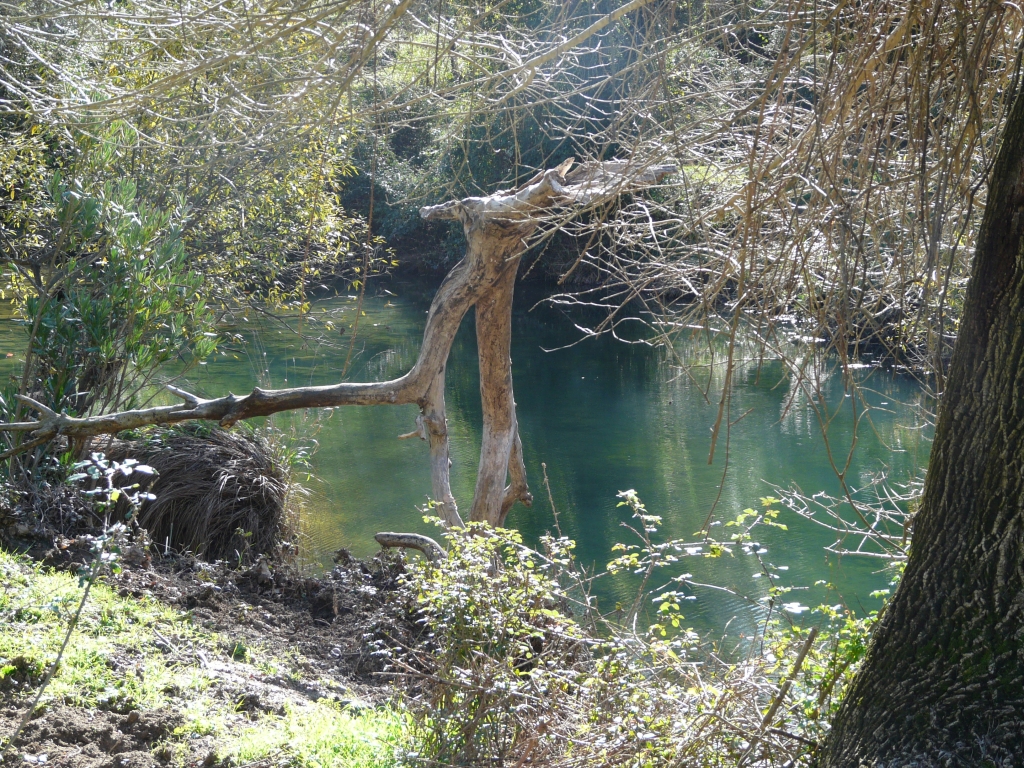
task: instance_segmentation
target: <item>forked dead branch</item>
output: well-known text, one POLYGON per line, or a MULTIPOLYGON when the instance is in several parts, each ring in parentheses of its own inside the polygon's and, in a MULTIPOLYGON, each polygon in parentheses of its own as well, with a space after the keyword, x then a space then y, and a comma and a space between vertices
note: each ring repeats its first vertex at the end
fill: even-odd
POLYGON ((444 392, 446 366, 454 337, 466 313, 475 306, 483 422, 481 453, 470 519, 499 527, 515 503, 532 504, 515 411, 510 353, 513 292, 519 262, 530 238, 555 209, 589 206, 655 183, 675 171, 675 167, 622 160, 585 162, 574 169, 572 157, 555 168, 541 172, 518 188, 422 208, 423 219, 460 221, 468 243, 465 258, 449 272, 432 301, 417 362, 405 375, 389 381, 301 387, 277 390, 254 389, 249 395, 203 399, 176 387, 167 388, 184 402, 180 404, 83 417, 59 413, 28 397, 21 399, 40 414, 39 420, 0 424, 1 431, 26 433, 28 437, 12 453, 60 436, 78 440, 140 427, 208 419, 228 428, 240 420, 302 408, 414 403, 420 407, 415 430, 401 437, 419 437, 429 443, 433 495, 446 526, 461 526, 463 521, 450 488, 450 462, 444 392))

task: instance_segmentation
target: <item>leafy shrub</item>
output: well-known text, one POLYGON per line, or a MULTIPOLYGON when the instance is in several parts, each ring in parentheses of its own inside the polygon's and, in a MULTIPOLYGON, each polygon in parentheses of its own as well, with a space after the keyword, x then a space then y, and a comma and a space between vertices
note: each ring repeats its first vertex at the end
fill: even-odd
MULTIPOLYGON (((606 616, 597 615, 585 593, 592 578, 575 567, 572 541, 546 536, 540 553, 524 546, 517 532, 475 525, 445 533, 448 555, 441 563, 410 563, 400 589, 422 632, 419 638, 390 652, 391 670, 405 683, 406 703, 413 723, 413 761, 430 765, 658 766, 663 765, 807 765, 827 730, 827 722, 864 653, 874 617, 857 619, 837 606, 817 608, 815 630, 781 622, 766 611, 765 636, 744 661, 728 660, 684 625, 678 592, 644 591, 653 570, 673 561, 680 542, 655 542, 659 517, 649 514, 634 492, 619 495, 633 516, 638 545, 620 545, 612 570, 632 569, 645 577, 634 608, 606 616), (636 629, 637 607, 654 598, 656 619, 643 631, 636 629)), ((779 525, 768 498, 767 512, 745 511, 737 520, 738 534, 701 552, 703 558, 749 544, 751 528, 764 522, 779 525)))
MULTIPOLYGON (((25 406, 14 401, 14 395, 28 396, 54 410, 78 417, 95 411, 134 407, 161 365, 175 358, 191 364, 213 353, 217 343, 216 314, 207 298, 206 285, 185 250, 183 232, 189 221, 189 210, 179 198, 160 208, 141 200, 135 183, 117 173, 123 150, 135 140, 135 133, 127 123, 115 122, 97 135, 53 140, 57 148, 47 146, 47 132, 33 128, 5 139, 0 153, 25 173, 24 179, 1 178, 10 187, 0 213, 0 228, 9 250, 4 297, 11 300, 27 331, 23 376, 7 384, 0 405, 4 420, 22 420, 25 406)), ((48 459, 48 445, 16 460, 12 476, 39 490, 53 464, 48 459)), ((81 445, 66 446, 63 468, 83 453, 81 445)), ((5 449, 15 448, 16 434, 4 433, 5 449)))
POLYGON ((55 410, 65 409, 74 414, 86 413, 94 406, 118 407, 130 403, 139 388, 160 365, 175 357, 202 360, 215 349, 214 315, 205 301, 202 277, 191 269, 180 235, 183 212, 158 211, 136 201, 135 185, 129 181, 108 182, 90 192, 77 180, 66 181, 57 173, 48 187, 54 206, 54 231, 50 254, 39 261, 47 286, 23 287, 25 317, 31 321, 29 391, 55 410))
POLYGON ((444 765, 502 763, 525 748, 534 749, 551 712, 570 708, 588 674, 590 657, 582 630, 564 611, 564 602, 552 573, 553 563, 522 546, 518 532, 502 529, 492 530, 471 523, 470 529, 449 533, 450 555, 439 568, 428 563, 412 564, 404 580, 404 589, 419 612, 425 635, 421 644, 396 662, 416 683, 410 694, 421 756, 444 765))

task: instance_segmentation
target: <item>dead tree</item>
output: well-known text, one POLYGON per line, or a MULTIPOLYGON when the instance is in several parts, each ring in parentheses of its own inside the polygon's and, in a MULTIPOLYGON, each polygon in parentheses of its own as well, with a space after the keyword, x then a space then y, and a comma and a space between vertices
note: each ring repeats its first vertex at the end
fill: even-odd
POLYGON ((25 450, 59 436, 79 440, 135 428, 194 420, 213 420, 228 428, 240 420, 302 408, 415 403, 420 407, 415 429, 401 438, 419 437, 429 443, 433 495, 446 526, 455 527, 464 525, 449 483, 449 445, 444 397, 446 365, 453 340, 468 309, 475 307, 483 418, 482 446, 470 520, 501 526, 514 502, 531 503, 514 403, 510 353, 513 292, 519 262, 530 238, 555 209, 590 205, 656 182, 675 170, 671 165, 642 165, 626 160, 584 163, 571 172, 573 158, 552 169, 543 171, 518 188, 422 208, 420 214, 424 219, 460 221, 468 243, 466 255, 446 277, 432 301, 418 358, 410 371, 395 380, 370 383, 346 383, 275 390, 254 389, 249 395, 203 399, 175 387, 167 388, 184 403, 77 418, 53 410, 29 398, 20 398, 41 415, 37 421, 0 424, 0 430, 26 432, 29 438, 14 451, 25 450))

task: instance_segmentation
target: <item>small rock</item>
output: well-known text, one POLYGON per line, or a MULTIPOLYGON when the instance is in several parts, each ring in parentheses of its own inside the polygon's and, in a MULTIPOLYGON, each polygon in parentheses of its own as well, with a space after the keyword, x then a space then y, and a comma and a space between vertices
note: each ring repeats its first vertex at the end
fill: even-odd
POLYGON ((259 586, 266 587, 272 586, 274 582, 272 573, 269 567, 267 560, 265 556, 261 556, 258 561, 246 574, 255 580, 259 586))
POLYGON ((336 564, 346 567, 350 567, 355 560, 347 548, 341 548, 334 553, 333 560, 336 564))
POLYGON ((117 730, 111 729, 101 734, 97 744, 106 752, 112 755, 120 751, 124 744, 124 736, 117 730))

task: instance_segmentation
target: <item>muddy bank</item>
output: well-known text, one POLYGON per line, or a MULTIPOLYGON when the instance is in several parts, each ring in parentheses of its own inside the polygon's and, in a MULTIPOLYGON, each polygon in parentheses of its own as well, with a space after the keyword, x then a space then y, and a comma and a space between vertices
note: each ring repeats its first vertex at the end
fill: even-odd
MULTIPOLYGON (((333 570, 319 577, 304 575, 287 566, 276 566, 264 559, 243 571, 189 557, 156 558, 149 569, 129 568, 110 580, 122 597, 150 597, 187 611, 195 624, 249 647, 257 645, 279 657, 296 651, 301 654, 307 676, 321 676, 358 688, 367 701, 378 701, 390 692, 381 662, 375 654, 375 642, 408 632, 411 626, 401 626, 392 597, 403 569, 401 560, 385 553, 364 563, 342 554, 333 570)), ((311 689, 307 693, 328 696, 331 692, 311 689)))
MULTIPOLYGON (((154 745, 168 738, 182 722, 182 716, 170 710, 141 713, 134 711, 127 714, 98 710, 55 705, 28 723, 16 745, 7 751, 2 764, 6 766, 80 766, 84 768, 144 768, 167 765, 173 757, 171 753, 161 755, 159 748, 154 752, 154 745)), ((17 726, 21 713, 16 707, 8 707, 0 716, 0 727, 7 733, 17 726)), ((204 764, 210 749, 205 756, 198 744, 192 763, 204 764)))

